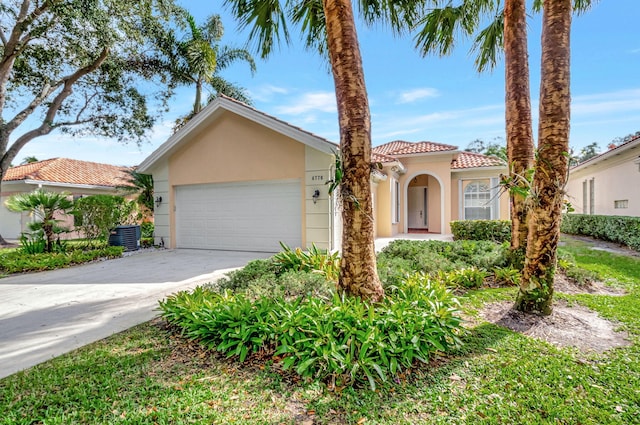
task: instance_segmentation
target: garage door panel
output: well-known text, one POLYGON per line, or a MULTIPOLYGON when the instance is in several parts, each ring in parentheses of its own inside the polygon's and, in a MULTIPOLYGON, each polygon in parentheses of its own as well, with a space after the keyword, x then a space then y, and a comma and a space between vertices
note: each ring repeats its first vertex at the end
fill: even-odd
POLYGON ((279 240, 291 246, 301 246, 301 192, 299 179, 286 181, 272 181, 181 186, 176 188, 176 242, 178 248, 191 248, 260 251, 274 252, 280 249, 279 240))

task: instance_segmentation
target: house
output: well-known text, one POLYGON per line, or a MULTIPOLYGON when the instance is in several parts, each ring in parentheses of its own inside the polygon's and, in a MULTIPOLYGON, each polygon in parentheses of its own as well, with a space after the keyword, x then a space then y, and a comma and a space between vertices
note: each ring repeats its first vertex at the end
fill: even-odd
MULTIPOLYGON (((69 192, 75 198, 98 194, 116 194, 118 186, 126 185, 130 167, 126 167, 62 158, 53 158, 10 168, 2 181, 0 200, 0 234, 7 239, 18 239, 21 233, 28 230, 28 225, 33 219, 27 212, 17 213, 9 211, 5 205, 6 199, 12 195, 20 193, 28 193, 39 188, 50 191, 59 192, 69 192)), ((73 217, 65 217, 60 225, 71 228, 73 223, 73 217)), ((71 233, 65 237, 78 237, 79 235, 71 233)))
MULTIPOLYGON (((281 241, 292 247, 315 244, 319 247, 332 249, 340 247, 341 229, 340 203, 328 193, 327 183, 333 179, 337 145, 325 139, 227 97, 220 95, 141 163, 137 171, 153 175, 156 201, 155 218, 156 244, 162 240, 167 247, 275 252, 281 241)), ((375 148, 372 154, 372 188, 376 237, 381 237, 410 232, 450 233, 450 221, 460 219, 508 219, 508 197, 499 193, 499 174, 506 172, 506 166, 497 158, 460 151, 454 146, 428 142, 395 141, 375 148)))
POLYGON ((640 216, 640 136, 636 136, 622 144, 587 160, 571 168, 566 189, 567 199, 577 214, 632 216, 640 216))

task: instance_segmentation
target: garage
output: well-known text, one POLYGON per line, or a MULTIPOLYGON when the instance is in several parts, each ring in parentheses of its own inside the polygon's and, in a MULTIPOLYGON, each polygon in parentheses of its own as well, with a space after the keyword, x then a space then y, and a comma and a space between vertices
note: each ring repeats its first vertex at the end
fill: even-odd
POLYGON ((277 180, 176 186, 175 195, 176 247, 183 248, 272 252, 280 251, 280 241, 294 247, 302 245, 302 213, 301 182, 298 178, 288 180, 277 180))

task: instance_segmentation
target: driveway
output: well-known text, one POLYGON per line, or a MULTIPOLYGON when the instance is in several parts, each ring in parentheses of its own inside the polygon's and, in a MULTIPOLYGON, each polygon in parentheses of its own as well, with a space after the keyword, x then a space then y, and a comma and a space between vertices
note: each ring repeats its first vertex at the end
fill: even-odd
POLYGON ((248 261, 273 255, 268 253, 196 250, 181 249, 140 252, 118 259, 83 265, 65 269, 0 278, 0 378, 4 377, 151 319, 157 315, 158 300, 173 292, 192 288, 200 283, 214 281, 231 269, 245 265, 248 261))

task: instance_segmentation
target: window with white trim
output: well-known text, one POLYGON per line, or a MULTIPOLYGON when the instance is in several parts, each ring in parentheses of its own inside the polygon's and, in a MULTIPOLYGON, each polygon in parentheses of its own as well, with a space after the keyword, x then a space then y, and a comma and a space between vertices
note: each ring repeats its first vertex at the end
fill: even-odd
POLYGON ((392 195, 393 199, 393 212, 392 223, 399 223, 400 213, 400 186, 399 181, 394 179, 393 183, 393 191, 392 195))
POLYGON ((593 178, 589 180, 589 214, 591 215, 595 214, 595 179, 593 178))
POLYGON ((464 190, 464 196, 463 200, 464 204, 463 211, 465 220, 475 220, 484 219, 488 220, 492 218, 491 192, 490 185, 485 181, 478 181, 469 181, 464 190))
POLYGON ((624 209, 628 208, 628 200, 615 200, 614 203, 614 208, 617 209, 624 209))

